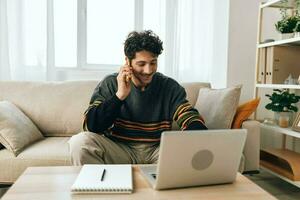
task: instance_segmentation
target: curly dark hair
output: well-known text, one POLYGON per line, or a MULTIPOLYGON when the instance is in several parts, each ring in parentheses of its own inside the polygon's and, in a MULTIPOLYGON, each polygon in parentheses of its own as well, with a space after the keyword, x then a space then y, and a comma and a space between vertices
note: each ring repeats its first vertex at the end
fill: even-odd
POLYGON ((128 34, 126 41, 125 39, 124 47, 124 51, 125 55, 129 58, 130 61, 135 58, 135 56, 136 52, 143 51, 143 50, 148 51, 152 53, 156 56, 158 56, 162 53, 163 49, 163 43, 155 33, 154 33, 150 30, 146 30, 141 32, 134 31, 128 34))

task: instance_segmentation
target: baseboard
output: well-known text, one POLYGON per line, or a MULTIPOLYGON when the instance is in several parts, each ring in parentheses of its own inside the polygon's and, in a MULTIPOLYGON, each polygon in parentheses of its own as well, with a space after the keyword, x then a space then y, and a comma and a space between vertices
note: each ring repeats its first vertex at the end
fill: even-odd
POLYGON ((261 172, 258 170, 254 170, 250 171, 246 171, 241 174, 244 174, 247 175, 245 174, 249 175, 254 174, 258 174, 261 172))
POLYGON ((11 186, 11 184, 1 184, 0 182, 0 188, 7 188, 11 186))

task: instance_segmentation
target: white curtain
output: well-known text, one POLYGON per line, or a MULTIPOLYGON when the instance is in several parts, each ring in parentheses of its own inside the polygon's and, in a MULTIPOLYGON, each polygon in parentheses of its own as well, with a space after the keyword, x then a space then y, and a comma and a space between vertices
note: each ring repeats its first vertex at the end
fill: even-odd
MULTIPOLYGON (((213 38, 214 24, 217 20, 214 20, 215 0, 203 1, 205 0, 144 0, 144 29, 151 29, 161 37, 164 43, 164 52, 160 60, 160 71, 172 77, 181 82, 200 81, 205 81, 210 82, 213 68, 212 63, 214 42, 213 38)), ((49 14, 49 5, 47 0, 0 0, 0 80, 46 80, 49 75, 47 71, 47 62, 49 67, 49 61, 53 52, 49 52, 49 46, 47 47, 47 38, 53 37, 52 33, 47 31, 47 26, 50 26, 49 19, 47 24, 47 11, 49 14)))
POLYGON ((195 81, 210 82, 211 80, 213 55, 214 7, 214 0, 207 1, 195 0, 167 0, 166 9, 167 7, 166 38, 167 45, 165 50, 170 52, 166 54, 165 59, 166 66, 165 69, 165 73, 181 82, 188 82, 195 81))
POLYGON ((0 80, 10 80, 11 78, 10 66, 9 62, 8 47, 8 33, 7 26, 8 28, 7 21, 6 2, 6 0, 0 0, 0 80))
POLYGON ((0 80, 45 80, 46 74, 46 54, 47 35, 46 28, 47 24, 46 15, 47 14, 46 7, 47 0, 0 0, 0 74, 0 80))

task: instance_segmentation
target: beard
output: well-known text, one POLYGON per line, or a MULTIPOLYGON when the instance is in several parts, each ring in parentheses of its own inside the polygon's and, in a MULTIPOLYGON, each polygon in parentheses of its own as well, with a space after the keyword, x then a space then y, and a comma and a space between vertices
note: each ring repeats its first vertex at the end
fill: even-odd
POLYGON ((152 79, 153 79, 153 75, 156 73, 154 72, 150 74, 145 74, 141 73, 133 72, 134 77, 137 81, 138 86, 146 86, 151 83, 152 79))

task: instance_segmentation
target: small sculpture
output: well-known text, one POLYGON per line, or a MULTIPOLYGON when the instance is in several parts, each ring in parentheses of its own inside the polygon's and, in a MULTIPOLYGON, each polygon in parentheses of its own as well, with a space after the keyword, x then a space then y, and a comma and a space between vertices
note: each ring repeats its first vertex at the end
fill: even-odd
POLYGON ((285 79, 284 84, 286 84, 291 85, 296 84, 296 80, 294 79, 293 78, 291 74, 288 74, 290 75, 286 78, 288 79, 285 79))

